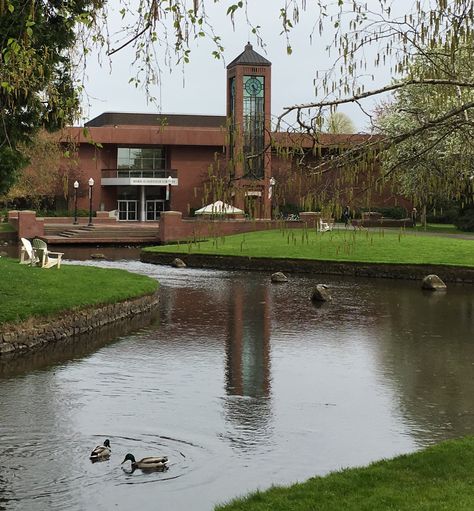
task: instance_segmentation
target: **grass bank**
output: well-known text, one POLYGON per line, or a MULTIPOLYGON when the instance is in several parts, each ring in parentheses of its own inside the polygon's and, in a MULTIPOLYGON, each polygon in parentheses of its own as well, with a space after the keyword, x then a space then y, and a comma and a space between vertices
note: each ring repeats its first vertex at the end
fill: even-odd
POLYGON ((293 259, 325 260, 332 261, 348 261, 370 263, 385 263, 450 265, 474 267, 474 240, 458 239, 438 236, 379 230, 365 231, 343 230, 321 233, 306 229, 293 229, 289 230, 269 230, 209 239, 208 241, 184 243, 145 248, 144 250, 153 252, 215 254, 219 255, 293 259))
POLYGON ((306 482, 283 488, 272 488, 267 491, 254 493, 244 498, 233 501, 226 505, 215 507, 216 511, 396 511, 471 511, 474 507, 474 437, 445 442, 416 453, 378 462, 364 468, 348 469, 321 477, 312 478, 306 482))
POLYGON ((1 257, 0 262, 0 324, 23 321, 34 316, 46 316, 65 311, 91 306, 117 302, 151 293, 157 289, 158 283, 149 277, 130 273, 124 270, 99 268, 82 266, 62 265, 59 270, 55 268, 45 269, 18 264, 17 260, 1 257))
POLYGON ((0 232, 13 232, 16 230, 8 223, 0 223, 0 232))

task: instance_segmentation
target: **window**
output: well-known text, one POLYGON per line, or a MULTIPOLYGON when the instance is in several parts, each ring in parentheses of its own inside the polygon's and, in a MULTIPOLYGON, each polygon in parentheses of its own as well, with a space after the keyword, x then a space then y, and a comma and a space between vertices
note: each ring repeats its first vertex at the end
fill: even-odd
POLYGON ((264 98, 264 77, 260 76, 244 76, 243 81, 243 121, 245 168, 245 175, 252 178, 262 179, 264 175, 264 139, 265 121, 264 98))
POLYGON ((166 168, 166 158, 165 149, 162 147, 156 147, 152 148, 117 148, 117 169, 146 170, 158 170, 166 168))

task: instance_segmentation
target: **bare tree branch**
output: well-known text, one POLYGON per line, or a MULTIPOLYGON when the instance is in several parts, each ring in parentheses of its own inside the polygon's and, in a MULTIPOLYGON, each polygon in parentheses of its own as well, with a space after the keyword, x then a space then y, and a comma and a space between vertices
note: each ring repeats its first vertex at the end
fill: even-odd
POLYGON ((292 111, 299 111, 312 108, 321 108, 330 106, 334 106, 347 103, 356 102, 366 98, 406 87, 410 85, 442 85, 474 88, 474 82, 467 82, 463 80, 443 79, 427 79, 423 80, 413 79, 386 86, 359 94, 356 94, 350 97, 332 100, 295 105, 284 108, 284 112, 277 118, 277 126, 279 127, 282 119, 292 111))

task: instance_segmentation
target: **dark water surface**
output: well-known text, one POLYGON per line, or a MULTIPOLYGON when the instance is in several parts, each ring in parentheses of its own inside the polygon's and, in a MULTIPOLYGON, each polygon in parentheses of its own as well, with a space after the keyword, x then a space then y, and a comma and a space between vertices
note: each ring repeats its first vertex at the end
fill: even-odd
POLYGON ((474 287, 451 285, 446 294, 423 294, 417 282, 293 276, 287 285, 270 285, 268 274, 167 268, 128 261, 82 263, 125 268, 153 276, 163 284, 160 309, 153 317, 137 318, 127 328, 109 329, 61 348, 54 355, 47 352, 0 366, 0 510, 100 510, 125 509, 211 510, 214 504, 270 484, 287 484, 342 467, 364 465, 370 461, 410 451, 446 439, 474 433, 474 287), (124 472, 119 465, 127 451, 137 456, 169 455, 170 469, 163 473, 124 472), (334 301, 317 308, 308 299, 312 286, 320 281, 330 285, 334 301), (113 451, 109 461, 93 464, 87 459, 91 448, 109 437, 113 451))

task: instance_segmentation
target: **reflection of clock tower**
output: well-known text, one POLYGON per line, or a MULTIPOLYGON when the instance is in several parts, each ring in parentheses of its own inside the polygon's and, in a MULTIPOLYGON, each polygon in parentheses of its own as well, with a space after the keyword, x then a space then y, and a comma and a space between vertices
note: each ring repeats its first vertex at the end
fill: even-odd
POLYGON ((242 53, 227 66, 227 113, 230 131, 228 151, 229 167, 233 178, 235 195, 234 200, 234 205, 245 210, 255 218, 271 218, 271 201, 269 197, 269 182, 271 175, 271 152, 270 148, 271 118, 271 63, 253 50, 252 46, 249 42, 242 53))

